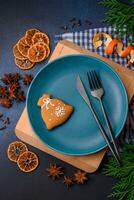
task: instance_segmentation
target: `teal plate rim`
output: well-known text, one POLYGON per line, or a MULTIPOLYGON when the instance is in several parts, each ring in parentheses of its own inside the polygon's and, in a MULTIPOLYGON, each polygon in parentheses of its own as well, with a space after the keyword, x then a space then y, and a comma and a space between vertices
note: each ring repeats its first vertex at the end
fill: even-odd
POLYGON ((125 109, 126 109, 123 123, 118 132, 117 134, 116 132, 116 139, 119 136, 125 124, 127 118, 128 112, 128 98, 126 90, 123 82, 119 76, 116 72, 110 65, 103 61, 95 57, 86 55, 78 54, 72 54, 70 55, 66 55, 59 58, 54 59, 54 60, 47 63, 38 71, 31 83, 29 87, 27 92, 26 103, 26 107, 28 119, 30 123, 31 127, 33 131, 36 135, 44 144, 45 145, 49 148, 57 152, 65 155, 76 156, 81 156, 93 154, 98 152, 107 147, 107 144, 103 145, 95 150, 88 152, 90 151, 86 151, 83 153, 66 153, 63 149, 62 151, 57 149, 52 146, 48 144, 42 139, 40 138, 34 129, 34 128, 30 119, 30 118, 28 110, 28 100, 30 91, 33 83, 41 72, 42 71, 50 65, 55 62, 59 60, 63 59, 67 57, 84 57, 93 59, 105 64, 109 69, 113 72, 120 82, 124 93, 125 95, 125 105, 126 103, 125 109))

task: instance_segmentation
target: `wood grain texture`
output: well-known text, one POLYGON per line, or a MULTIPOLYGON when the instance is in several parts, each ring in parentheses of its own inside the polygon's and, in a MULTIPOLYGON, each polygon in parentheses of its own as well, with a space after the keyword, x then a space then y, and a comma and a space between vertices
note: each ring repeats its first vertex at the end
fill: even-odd
MULTIPOLYGON (((17 137, 21 140, 45 152, 66 162, 78 168, 90 173, 95 172, 98 168, 106 152, 106 149, 94 154, 85 156, 72 156, 64 155, 52 150, 42 143, 39 138, 35 135, 29 123, 27 115, 26 108, 25 108, 16 126, 15 131, 17 137)), ((127 91, 129 102, 134 94, 134 72, 127 69, 114 62, 95 53, 91 52, 76 45, 71 42, 64 40, 58 43, 49 61, 51 61, 62 56, 66 55, 79 54, 83 54, 95 57, 100 59, 107 63, 112 67, 113 67, 118 74, 121 78, 124 84, 127 91)))

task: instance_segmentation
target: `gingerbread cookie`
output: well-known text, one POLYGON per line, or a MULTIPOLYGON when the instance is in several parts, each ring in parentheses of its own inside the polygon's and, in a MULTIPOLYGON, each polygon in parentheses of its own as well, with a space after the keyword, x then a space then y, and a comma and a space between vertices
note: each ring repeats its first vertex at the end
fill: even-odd
POLYGON ((38 106, 42 107, 41 108, 41 114, 42 118, 46 125, 47 129, 53 129, 53 128, 62 124, 68 119, 73 111, 73 107, 70 105, 65 104, 64 102, 58 99, 52 99, 49 94, 44 94, 38 101, 38 106))

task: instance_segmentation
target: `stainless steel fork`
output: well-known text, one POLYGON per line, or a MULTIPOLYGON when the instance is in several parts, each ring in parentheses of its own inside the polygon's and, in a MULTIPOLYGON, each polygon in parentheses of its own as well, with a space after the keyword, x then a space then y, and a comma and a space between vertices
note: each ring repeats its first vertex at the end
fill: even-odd
POLYGON ((103 103, 102 98, 104 94, 104 90, 102 86, 101 81, 100 81, 96 72, 97 71, 89 71, 91 72, 87 73, 90 88, 91 92, 91 95, 99 100, 101 107, 105 120, 110 136, 115 150, 119 159, 120 160, 121 160, 120 157, 119 151, 117 146, 116 139, 114 134, 109 120, 104 107, 103 103))

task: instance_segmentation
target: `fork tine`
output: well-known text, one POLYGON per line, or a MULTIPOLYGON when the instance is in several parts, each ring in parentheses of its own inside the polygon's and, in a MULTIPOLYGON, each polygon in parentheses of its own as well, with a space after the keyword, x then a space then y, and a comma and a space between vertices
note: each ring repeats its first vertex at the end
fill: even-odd
POLYGON ((92 72, 93 74, 96 85, 96 89, 99 89, 100 87, 100 83, 98 81, 97 73, 94 71, 92 72))
POLYGON ((93 71, 90 72, 91 76, 91 80, 95 90, 96 88, 97 90, 97 87, 94 77, 93 71))
POLYGON ((97 89, 99 88, 98 85, 98 81, 97 83, 96 78, 94 72, 95 71, 91 71, 92 76, 94 85, 96 90, 97 89))
POLYGON ((100 88, 102 87, 102 85, 100 81, 96 72, 95 70, 94 73, 96 77, 96 79, 100 88))
POLYGON ((94 89, 91 78, 90 73, 87 72, 88 81, 89 81, 90 90, 93 90, 94 89))

